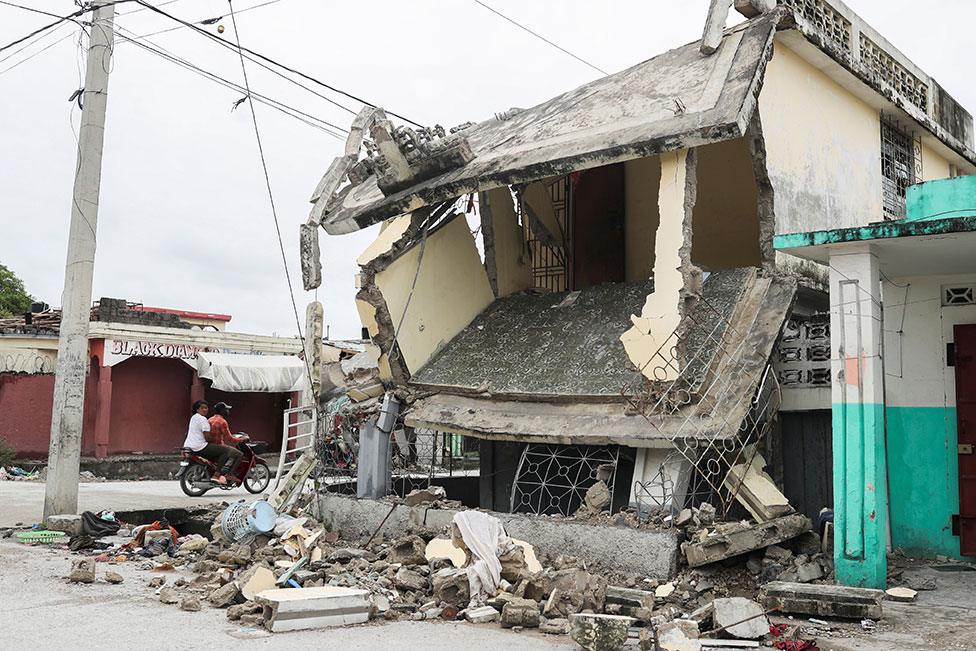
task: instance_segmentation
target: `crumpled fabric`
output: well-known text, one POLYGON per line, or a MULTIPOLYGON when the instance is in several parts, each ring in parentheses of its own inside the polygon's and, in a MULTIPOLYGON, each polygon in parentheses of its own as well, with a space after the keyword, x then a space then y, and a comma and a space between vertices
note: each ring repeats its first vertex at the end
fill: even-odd
POLYGON ((105 536, 115 535, 120 528, 120 523, 114 520, 108 520, 101 517, 90 511, 86 511, 82 513, 82 531, 83 533, 96 539, 105 536))
POLYGON ((466 569, 470 591, 470 606, 482 605, 487 599, 496 596, 501 580, 501 564, 499 557, 510 553, 514 547, 514 543, 507 535, 501 522, 496 518, 480 511, 467 510, 459 512, 454 516, 453 521, 474 561, 466 569))

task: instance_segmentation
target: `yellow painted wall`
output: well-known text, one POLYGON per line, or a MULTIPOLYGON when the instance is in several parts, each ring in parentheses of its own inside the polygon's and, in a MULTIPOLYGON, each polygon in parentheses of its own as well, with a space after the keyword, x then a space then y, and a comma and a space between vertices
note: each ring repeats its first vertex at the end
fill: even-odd
POLYGON ((443 346, 490 304, 494 298, 473 237, 462 215, 428 236, 414 291, 407 305, 420 257, 420 245, 415 246, 376 275, 375 281, 387 304, 395 327, 404 319, 397 338, 409 372, 415 373, 443 346))
POLYGON ((921 145, 922 159, 922 181, 926 181, 947 178, 950 176, 949 162, 930 147, 924 144, 921 145))
POLYGON ((659 156, 646 157, 624 162, 625 184, 625 211, 626 281, 640 281, 650 278, 653 270, 655 239, 660 217, 658 199, 661 176, 661 162, 659 156))
POLYGON ((767 165, 773 186, 777 233, 784 233, 856 226, 882 220, 882 190, 880 160, 880 116, 878 111, 863 102, 789 49, 777 39, 759 100, 759 108, 767 154, 767 165))
MULTIPOLYGON (((355 304, 362 324, 366 329, 371 338, 375 338, 378 333, 378 326, 376 318, 376 308, 371 304, 356 298, 355 304)), ((380 352, 375 355, 381 380, 388 381, 392 380, 392 370, 389 363, 389 359, 387 354, 380 352)), ((367 348, 368 351, 372 346, 367 348)))
POLYGON ((752 166, 752 159, 748 143, 743 137, 697 148, 697 196, 693 214, 693 231, 692 262, 709 272, 748 266, 761 266, 761 256, 759 244, 758 192, 752 166))
POLYGON ((481 193, 479 200, 483 206, 488 206, 490 210, 494 243, 494 256, 498 296, 503 297, 533 287, 533 280, 531 262, 524 240, 522 229, 517 220, 514 201, 508 187, 504 186, 481 193))

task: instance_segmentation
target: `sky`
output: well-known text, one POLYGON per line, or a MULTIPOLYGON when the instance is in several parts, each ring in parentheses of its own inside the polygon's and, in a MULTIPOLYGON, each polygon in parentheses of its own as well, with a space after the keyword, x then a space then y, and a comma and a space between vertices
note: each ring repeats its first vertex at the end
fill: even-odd
MULTIPOLYGON (((232 107, 243 93, 220 86, 122 40, 116 44, 110 78, 93 295, 123 298, 148 305, 232 314, 231 331, 293 336, 297 331, 248 106, 232 107)), ((242 45, 422 124, 452 125, 485 119, 512 106, 528 107, 596 78, 598 72, 469 0, 359 0, 355 1, 283 0, 242 12, 267 0, 233 0, 242 45)), ((67 99, 83 84, 84 48, 78 27, 68 24, 0 63, 0 262, 18 273, 33 296, 57 307, 61 302, 80 110, 67 99)), ((356 257, 375 236, 376 228, 334 238, 321 232, 323 284, 316 292, 303 292, 298 261, 298 226, 308 218, 310 193, 342 146, 341 140, 264 105, 255 105, 299 315, 317 296, 332 338, 358 338, 361 329, 354 305, 356 257)), ((700 37, 709 1, 621 0, 597 3, 581 0, 484 0, 488 4, 598 67, 613 72, 700 37)), ((848 0, 848 5, 974 113, 976 93, 968 51, 976 4, 970 0, 939 0, 937 11, 912 0, 848 0)), ((235 54, 186 28, 149 37, 149 41, 233 82, 242 82, 240 62, 235 54)), ((346 129, 354 115, 249 63, 251 89, 346 129)), ((130 3, 118 5, 117 23, 123 36, 144 35, 174 26, 169 19, 130 3)), ((0 4, 0 46, 52 21, 49 17, 0 4)), ((228 14, 227 0, 150 0, 189 23, 228 14)), ((62 16, 75 10, 72 0, 11 0, 62 16)), ((355 112, 363 105, 317 86, 311 87, 355 112)), ((227 17, 205 29, 233 38, 232 22, 227 17)))

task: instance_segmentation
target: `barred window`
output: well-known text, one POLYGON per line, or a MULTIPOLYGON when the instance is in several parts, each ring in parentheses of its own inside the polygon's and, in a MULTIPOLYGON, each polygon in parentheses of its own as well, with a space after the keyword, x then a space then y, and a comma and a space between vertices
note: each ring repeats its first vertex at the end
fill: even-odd
POLYGON ((891 119, 882 114, 881 125, 881 159, 884 219, 903 219, 906 215, 906 207, 905 200, 907 187, 915 183, 921 175, 921 152, 910 133, 903 129, 891 119))

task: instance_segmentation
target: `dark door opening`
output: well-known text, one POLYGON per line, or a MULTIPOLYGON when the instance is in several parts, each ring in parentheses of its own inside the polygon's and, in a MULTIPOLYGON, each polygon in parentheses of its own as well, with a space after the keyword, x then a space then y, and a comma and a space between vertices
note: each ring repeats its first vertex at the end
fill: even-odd
POLYGON ((967 556, 976 556, 976 454, 974 450, 976 446, 976 324, 954 325, 955 358, 954 362, 957 418, 958 467, 960 506, 959 530, 961 554, 967 556))
POLYGON ((623 282, 625 278, 625 184, 624 165, 620 163, 586 170, 578 176, 573 184, 572 207, 573 250, 572 263, 572 289, 578 290, 610 282, 623 282))

